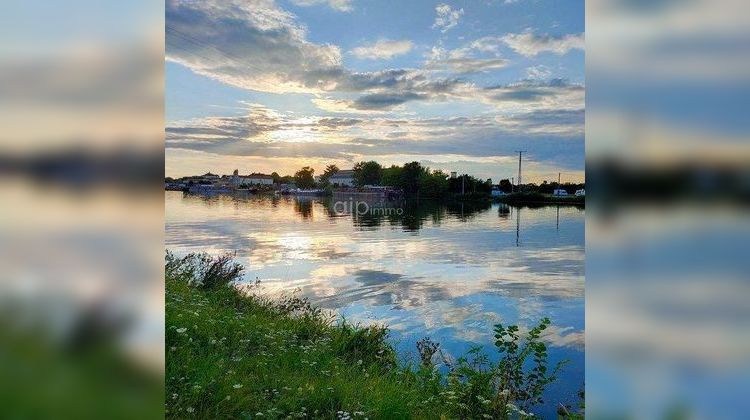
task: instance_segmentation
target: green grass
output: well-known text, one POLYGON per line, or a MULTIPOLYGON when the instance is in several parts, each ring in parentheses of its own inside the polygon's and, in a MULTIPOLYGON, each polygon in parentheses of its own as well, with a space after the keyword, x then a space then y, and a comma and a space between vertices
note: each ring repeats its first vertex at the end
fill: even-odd
POLYGON ((275 301, 252 295, 252 290, 239 291, 232 283, 239 275, 229 259, 212 260, 204 256, 175 257, 168 252, 166 270, 166 416, 174 418, 389 418, 501 418, 509 415, 508 403, 519 403, 520 393, 501 393, 497 386, 499 374, 477 349, 469 358, 459 359, 447 375, 439 373, 432 362, 439 354, 439 345, 421 347, 424 362, 415 366, 398 364, 394 349, 388 344, 386 327, 363 327, 335 321, 302 299, 291 298, 275 301), (204 286, 203 278, 213 278, 211 287, 204 286), (214 280, 224 277, 224 285, 214 280))

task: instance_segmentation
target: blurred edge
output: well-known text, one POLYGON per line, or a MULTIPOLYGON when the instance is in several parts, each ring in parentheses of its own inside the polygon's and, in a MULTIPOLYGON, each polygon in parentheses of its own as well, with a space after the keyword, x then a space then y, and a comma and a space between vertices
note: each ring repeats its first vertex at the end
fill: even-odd
POLYGON ((163 4, 139 1, 127 2, 76 0, 65 2, 30 2, 7 0, 0 8, 0 193, 3 202, 0 233, 0 362, 4 418, 158 418, 163 416, 164 327, 163 318, 163 4))
POLYGON ((750 239, 748 208, 750 201, 750 22, 750 2, 735 0, 645 1, 631 0, 587 0, 587 75, 586 140, 588 192, 586 280, 586 409, 588 418, 700 418, 723 419, 745 418, 750 406, 746 391, 750 388, 750 278, 747 274, 750 239))
MULTIPOLYGON (((750 339, 747 266, 749 229, 747 215, 750 119, 747 114, 750 85, 750 6, 742 0, 688 1, 588 0, 587 7, 587 167, 591 204, 587 221, 587 412, 591 418, 616 417, 740 418, 749 408, 750 339)), ((2 392, 8 417, 155 417, 163 415, 163 193, 163 4, 143 2, 84 1, 35 3, 8 0, 0 17, 0 172, 3 213, 0 225, 2 275, 0 282, 0 360, 4 374, 2 392)))

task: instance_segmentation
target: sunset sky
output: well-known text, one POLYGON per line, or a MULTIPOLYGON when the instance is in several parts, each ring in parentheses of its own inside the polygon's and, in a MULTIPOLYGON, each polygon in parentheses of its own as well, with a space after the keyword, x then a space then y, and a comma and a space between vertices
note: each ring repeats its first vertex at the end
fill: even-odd
POLYGON ((524 150, 524 181, 556 180, 560 171, 564 181, 581 181, 584 176, 584 1, 571 0, 396 1, 370 0, 166 0, 166 176, 182 176, 210 171, 224 174, 233 171, 290 174, 304 165, 312 166, 318 174, 331 162, 346 170, 359 160, 375 160, 385 165, 417 161, 432 168, 465 173, 497 181, 517 174, 517 150, 524 150))

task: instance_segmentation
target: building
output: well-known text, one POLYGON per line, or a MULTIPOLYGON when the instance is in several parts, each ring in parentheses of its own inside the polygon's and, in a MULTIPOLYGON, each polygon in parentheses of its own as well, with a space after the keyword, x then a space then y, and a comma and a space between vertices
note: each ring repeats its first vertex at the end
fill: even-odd
POLYGON ((585 196, 585 189, 580 189, 575 191, 575 196, 585 196))
POLYGON ((334 186, 340 186, 351 187, 355 185, 354 180, 354 170, 341 170, 332 175, 329 179, 329 183, 334 186))
POLYGON ((553 192, 553 196, 567 196, 568 194, 566 190, 564 189, 555 189, 553 192))
POLYGON ((213 182, 211 183, 218 181, 220 178, 220 176, 209 172, 199 177, 201 180, 206 181, 213 182))
POLYGON ((244 177, 247 184, 254 185, 273 185, 273 177, 270 175, 254 173, 244 177))
POLYGON ((230 182, 233 187, 239 187, 243 185, 269 185, 273 184, 273 177, 269 175, 255 173, 248 175, 239 175, 238 170, 234 170, 233 174, 230 178, 232 182, 230 182))

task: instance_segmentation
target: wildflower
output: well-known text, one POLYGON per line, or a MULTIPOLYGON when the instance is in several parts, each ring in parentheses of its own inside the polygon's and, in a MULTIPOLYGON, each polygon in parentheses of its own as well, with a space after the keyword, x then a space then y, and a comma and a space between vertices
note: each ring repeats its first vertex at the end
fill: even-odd
POLYGON ((261 412, 257 412, 255 415, 257 416, 255 417, 261 417, 265 415, 261 412))
POLYGON ((196 410, 192 407, 187 407, 186 411, 189 413, 192 413, 196 410))
POLYGON ((172 399, 176 399, 178 398, 178 394, 174 393, 172 395, 172 399))
POLYGON ((233 388, 238 389, 242 388, 244 386, 241 384, 235 384, 234 383, 233 388))
POLYGON ((363 360, 361 359, 360 358, 357 362, 358 365, 362 365, 363 364, 363 360))
POLYGON ((185 327, 176 329, 176 332, 181 334, 186 332, 187 330, 187 328, 183 328, 185 327))

